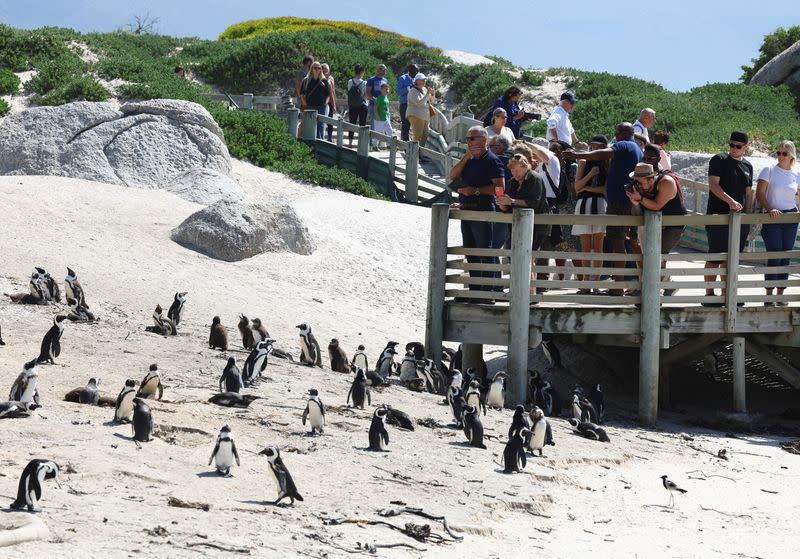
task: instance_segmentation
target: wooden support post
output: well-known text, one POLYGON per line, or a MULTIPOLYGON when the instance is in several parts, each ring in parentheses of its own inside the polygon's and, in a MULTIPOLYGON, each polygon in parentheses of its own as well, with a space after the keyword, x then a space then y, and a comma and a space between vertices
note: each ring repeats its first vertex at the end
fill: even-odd
POLYGON ((446 267, 448 240, 449 210, 449 204, 434 204, 431 209, 431 222, 428 289, 425 340, 425 346, 429 356, 437 365, 441 362, 442 346, 444 331, 444 302, 446 282, 446 267))
POLYGON ((243 106, 240 108, 248 110, 252 110, 254 105, 253 103, 253 99, 254 95, 251 93, 244 93, 243 96, 243 106))
POLYGON ((394 178, 396 168, 397 146, 398 140, 396 136, 392 136, 389 142, 389 167, 390 175, 394 178))
POLYGON ((317 123, 317 111, 312 109, 303 111, 303 140, 308 143, 313 143, 316 141, 317 123))
POLYGON ((741 413, 746 413, 745 371, 745 338, 741 336, 733 336, 733 389, 734 411, 741 413))
POLYGON ((507 384, 507 399, 511 405, 524 404, 527 400, 527 369, 529 342, 531 263, 534 216, 533 209, 514 209, 512 221, 510 293, 509 322, 509 336, 507 358, 507 372, 509 376, 507 384))
POLYGON ((741 222, 741 212, 732 212, 729 217, 730 221, 729 226, 728 251, 726 283, 726 294, 725 303, 726 307, 725 322, 725 331, 731 333, 735 332, 736 326, 737 302, 737 285, 739 261, 739 245, 741 222))
POLYGON ((357 152, 358 156, 365 158, 369 156, 369 150, 370 140, 369 133, 370 129, 369 126, 359 126, 358 129, 357 152))
POLYGON ((662 214, 645 210, 645 243, 643 249, 643 258, 641 296, 641 308, 639 378, 639 420, 646 425, 655 426, 657 418, 658 406, 660 337, 660 285, 662 214))
POLYGON ((405 196, 407 200, 413 203, 418 203, 418 170, 419 144, 415 141, 411 141, 407 143, 405 155, 405 196))
POLYGON ((287 129, 288 133, 291 137, 296 139, 298 135, 299 113, 300 113, 299 109, 293 107, 287 110, 287 120, 288 124, 287 129))
POLYGON ((337 120, 336 129, 337 138, 336 143, 337 147, 341 149, 343 147, 344 131, 344 120, 340 115, 337 120))
POLYGON ((477 371, 481 371, 483 358, 483 344, 470 344, 464 343, 462 346, 462 364, 463 372, 466 372, 469 368, 473 368, 477 371))

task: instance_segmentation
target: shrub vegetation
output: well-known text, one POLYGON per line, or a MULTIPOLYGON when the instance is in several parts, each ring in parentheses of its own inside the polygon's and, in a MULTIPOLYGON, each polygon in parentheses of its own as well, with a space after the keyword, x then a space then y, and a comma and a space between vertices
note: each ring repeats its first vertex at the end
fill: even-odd
POLYGON ((8 112, 10 109, 10 107, 6 101, 2 99, 0 99, 0 116, 5 116, 8 112))
POLYGON ((0 69, 0 94, 16 94, 19 88, 20 80, 16 74, 7 69, 0 69))

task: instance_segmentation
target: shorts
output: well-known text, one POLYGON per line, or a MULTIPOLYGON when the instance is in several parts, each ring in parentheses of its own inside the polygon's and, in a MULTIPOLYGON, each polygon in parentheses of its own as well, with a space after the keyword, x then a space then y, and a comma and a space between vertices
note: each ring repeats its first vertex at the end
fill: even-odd
MULTIPOLYGON (((576 204, 574 214, 577 215, 606 215, 607 202, 603 196, 597 198, 579 199, 576 204), (597 214, 591 214, 592 203, 597 203, 597 214)), ((607 226, 601 225, 574 224, 571 231, 573 236, 587 235, 591 235, 605 232, 607 226)))
POLYGON ((685 226, 667 226, 662 229, 661 250, 661 254, 669 254, 678 243, 684 231, 685 226))
MULTIPOLYGON (((708 253, 717 253, 728 252, 728 248, 729 225, 706 225, 705 227, 708 240, 708 253)), ((739 246, 738 250, 740 253, 744 250, 751 225, 741 225, 740 232, 739 246)))
MULTIPOLYGON (((606 227, 607 238, 611 240, 623 240, 628 238, 632 241, 638 241, 638 227, 634 226, 612 226, 610 225, 606 227)), ((629 203, 619 202, 608 203, 606 210, 606 215, 617 215, 628 216, 633 215, 631 211, 632 207, 629 203)))

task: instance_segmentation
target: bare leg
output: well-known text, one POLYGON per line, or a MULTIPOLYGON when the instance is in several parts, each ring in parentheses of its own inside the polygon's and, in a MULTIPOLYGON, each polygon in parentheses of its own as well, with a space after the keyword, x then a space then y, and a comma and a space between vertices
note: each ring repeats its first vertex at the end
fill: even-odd
MULTIPOLYGON (((711 268, 716 269, 720 264, 719 262, 707 261, 705 265, 706 270, 711 268)), ((716 281, 719 276, 716 274, 712 275, 704 275, 704 282, 709 282, 716 281)), ((705 295, 710 296, 715 295, 714 288, 706 288, 705 295)))

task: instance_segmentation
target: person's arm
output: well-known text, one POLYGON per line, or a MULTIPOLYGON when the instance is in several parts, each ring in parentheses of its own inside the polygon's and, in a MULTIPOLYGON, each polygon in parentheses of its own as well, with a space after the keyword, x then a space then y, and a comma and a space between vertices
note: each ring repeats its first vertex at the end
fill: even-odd
POLYGON ((587 188, 593 177, 599 174, 599 168, 595 166, 587 173, 585 173, 586 164, 585 160, 579 160, 577 169, 576 176, 581 178, 576 179, 575 186, 576 193, 579 193, 587 188))
POLYGON ((416 88, 410 88, 407 98, 407 104, 415 106, 425 106, 425 94, 420 93, 420 91, 416 88))
MULTIPOLYGON (((467 162, 468 162, 471 157, 471 155, 468 150, 461 159, 453 166, 449 175, 448 176, 448 180, 453 181, 459 179, 467 162)), ((460 190, 459 188, 459 193, 461 193, 460 190)))
POLYGON ((745 202, 743 210, 746 213, 753 213, 753 203, 754 199, 752 186, 748 186, 745 190, 745 202))
POLYGON ((571 138, 573 144, 582 149, 588 148, 588 144, 579 140, 573 130, 573 132, 571 138))
POLYGON ((709 175, 708 180, 709 192, 727 204, 732 211, 740 211, 743 209, 741 204, 740 204, 725 192, 720 185, 720 176, 709 175))
POLYGON ((517 106, 518 110, 517 113, 512 116, 512 120, 517 121, 521 119, 525 116, 525 111, 521 109, 517 106))
POLYGON ((663 177, 660 182, 658 194, 654 200, 642 197, 639 193, 639 203, 645 208, 652 211, 661 211, 664 206, 672 199, 679 194, 677 192, 677 187, 674 181, 671 177, 663 177))
POLYGON ((328 81, 329 85, 329 90, 330 106, 333 113, 339 112, 337 110, 335 90, 335 82, 333 76, 330 76, 328 81))
POLYGON ((604 149, 578 153, 573 151, 569 151, 569 150, 562 152, 562 157, 567 160, 581 160, 598 161, 609 160, 613 158, 614 152, 612 148, 604 148, 604 149))
MULTIPOLYGON (((303 81, 296 77, 295 82, 295 88, 296 96, 298 99, 302 99, 301 92, 302 82, 303 81)), ((303 100, 301 101, 301 108, 304 104, 303 100)))
POLYGON ((374 81, 371 78, 367 80, 366 84, 366 88, 365 95, 369 102, 374 102, 374 98, 372 94, 373 90, 373 85, 374 81))

